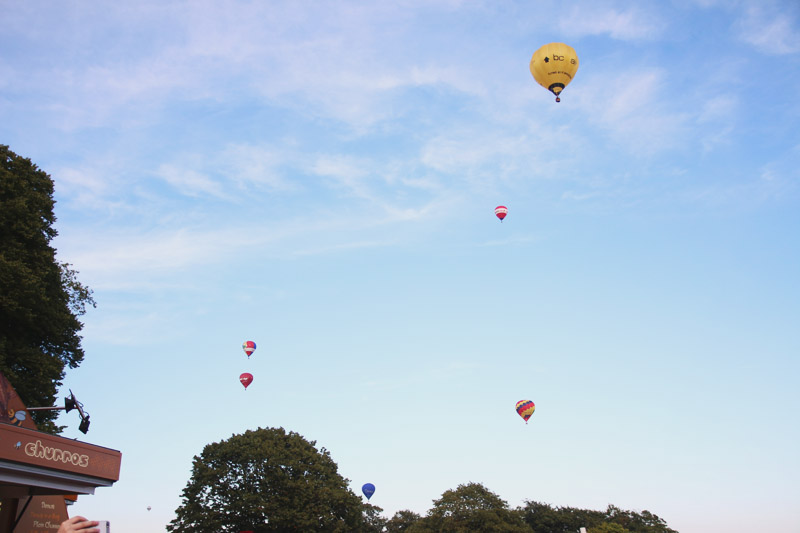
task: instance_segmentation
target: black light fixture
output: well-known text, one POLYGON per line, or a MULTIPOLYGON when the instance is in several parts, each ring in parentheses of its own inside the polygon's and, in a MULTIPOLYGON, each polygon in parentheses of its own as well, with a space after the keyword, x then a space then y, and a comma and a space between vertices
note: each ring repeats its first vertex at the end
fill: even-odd
POLYGON ((65 408, 66 412, 68 412, 77 407, 77 402, 73 395, 71 394, 70 396, 65 398, 65 408))
POLYGON ((90 423, 89 415, 86 415, 86 417, 82 418, 81 422, 79 426, 79 430, 83 433, 86 434, 88 431, 90 423))
POLYGON ((28 411, 51 410, 64 410, 67 412, 77 408, 81 419, 79 429, 82 433, 86 434, 88 431, 90 423, 90 415, 83 410, 83 404, 77 400, 70 388, 70 395, 65 400, 64 407, 35 407, 25 409, 28 411))

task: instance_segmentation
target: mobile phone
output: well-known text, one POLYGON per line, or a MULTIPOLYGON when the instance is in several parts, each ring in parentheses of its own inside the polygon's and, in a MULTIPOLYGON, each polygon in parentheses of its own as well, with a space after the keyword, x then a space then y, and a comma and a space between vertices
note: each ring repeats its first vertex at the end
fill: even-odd
POLYGON ((99 521, 97 528, 99 528, 100 533, 110 533, 110 521, 106 521, 102 520, 104 521, 99 521))

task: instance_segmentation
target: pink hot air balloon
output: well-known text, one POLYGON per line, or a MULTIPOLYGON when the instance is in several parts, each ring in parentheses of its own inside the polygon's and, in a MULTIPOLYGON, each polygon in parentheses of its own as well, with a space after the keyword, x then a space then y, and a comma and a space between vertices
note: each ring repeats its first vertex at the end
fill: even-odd
POLYGON ((245 341, 242 346, 245 353, 247 354, 248 358, 249 358, 252 353, 256 350, 256 343, 252 341, 245 341))
POLYGON ((242 373, 239 378, 240 381, 245 388, 246 389, 252 383, 253 379, 253 375, 249 373, 242 373))
POLYGON ((500 205, 502 206, 497 206, 495 210, 495 215, 500 219, 501 223, 506 216, 508 212, 508 211, 507 207, 500 205))

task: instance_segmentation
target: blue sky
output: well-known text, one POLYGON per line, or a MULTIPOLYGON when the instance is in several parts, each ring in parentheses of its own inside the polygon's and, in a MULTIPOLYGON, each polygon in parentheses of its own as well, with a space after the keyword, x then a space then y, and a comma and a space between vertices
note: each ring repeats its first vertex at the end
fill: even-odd
POLYGON ((444 491, 471 481, 483 483, 515 507, 527 499, 570 507, 649 509, 683 533, 794 531, 800 528, 799 375, 800 365, 800 5, 790 0, 561 1, 231 2, 133 2, 3 2, 0 32, 0 141, 50 174, 56 183, 58 259, 72 263, 99 304, 84 317, 85 362, 64 380, 91 413, 92 427, 84 438, 68 414, 66 435, 123 451, 121 479, 114 487, 80 499, 71 512, 111 521, 116 533, 163 530, 177 508, 195 456, 208 444, 257 427, 285 427, 327 448, 356 492, 368 481, 378 488, 371 501, 389 516, 404 508, 423 514, 444 491), (566 41, 580 56, 580 69, 559 103, 533 80, 527 65, 539 45, 566 41), (528 426, 513 411, 517 400, 532 399, 538 407, 528 426), (250 361, 240 347, 246 339, 259 343, 250 361), (256 377, 246 392, 237 379, 246 370, 256 377), (492 211, 501 203, 510 209, 502 225, 492 211))

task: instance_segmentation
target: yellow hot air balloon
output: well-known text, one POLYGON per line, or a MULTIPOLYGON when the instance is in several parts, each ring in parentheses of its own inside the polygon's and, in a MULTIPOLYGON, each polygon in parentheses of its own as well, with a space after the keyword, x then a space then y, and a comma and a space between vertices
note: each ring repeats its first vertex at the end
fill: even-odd
POLYGON ((535 80, 543 87, 556 94, 556 102, 560 102, 560 93, 572 80, 578 69, 579 63, 577 54, 573 48, 563 43, 551 43, 543 46, 534 53, 530 62, 530 70, 535 80))

